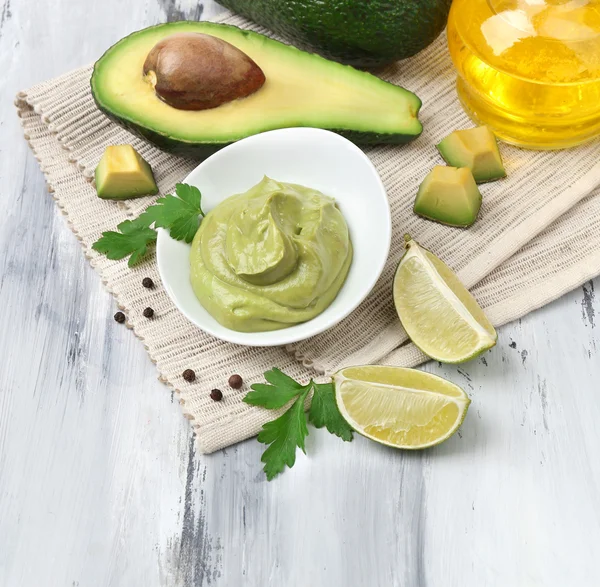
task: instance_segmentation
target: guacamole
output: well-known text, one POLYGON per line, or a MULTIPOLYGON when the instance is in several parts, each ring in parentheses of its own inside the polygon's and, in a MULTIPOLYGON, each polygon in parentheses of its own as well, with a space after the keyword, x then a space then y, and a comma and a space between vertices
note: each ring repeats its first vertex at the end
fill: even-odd
POLYGON ((192 288, 203 307, 221 324, 236 331, 255 332, 280 329, 309 320, 323 312, 334 300, 346 279, 352 260, 352 247, 348 227, 334 200, 311 188, 275 181, 267 177, 245 193, 228 198, 206 215, 193 241, 190 259, 192 288))

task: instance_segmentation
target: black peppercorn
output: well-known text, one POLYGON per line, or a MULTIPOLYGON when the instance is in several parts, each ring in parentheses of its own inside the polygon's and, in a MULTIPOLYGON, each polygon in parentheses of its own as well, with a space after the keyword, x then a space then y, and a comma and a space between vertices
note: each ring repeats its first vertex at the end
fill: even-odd
POLYGON ((196 377, 195 372, 191 369, 186 369, 182 374, 182 376, 185 380, 189 382, 193 382, 194 381, 196 377))
POLYGON ((215 401, 221 401, 223 397, 221 390, 217 389, 213 389, 210 394, 211 399, 215 401))
POLYGON ((142 281, 142 283, 143 287, 148 288, 150 288, 149 289, 154 287, 154 284, 152 279, 148 277, 145 277, 142 281))
POLYGON ((150 307, 148 307, 143 310, 143 316, 147 318, 152 318, 154 315, 154 310, 150 307))
POLYGON ((239 389, 241 388, 243 384, 243 380, 241 376, 237 374, 231 375, 228 381, 229 386, 234 389, 239 389))
POLYGON ((124 323, 126 319, 126 318, 123 312, 119 311, 114 314, 114 320, 119 323, 124 323))

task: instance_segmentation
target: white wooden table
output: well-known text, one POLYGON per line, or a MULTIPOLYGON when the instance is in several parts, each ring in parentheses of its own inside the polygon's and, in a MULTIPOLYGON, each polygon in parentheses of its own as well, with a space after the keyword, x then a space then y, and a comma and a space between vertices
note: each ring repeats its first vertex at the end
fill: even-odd
POLYGON ((309 456, 271 484, 264 481, 259 460, 262 447, 253 440, 210 456, 195 456, 190 427, 133 334, 111 320, 115 304, 85 260, 76 241, 45 189, 44 179, 21 134, 11 100, 19 89, 94 60, 111 44, 131 31, 167 19, 209 17, 220 11, 216 5, 173 0, 77 0, 0 0, 0 475, 0 587, 304 586, 461 587, 589 587, 599 585, 600 515, 600 298, 598 279, 539 312, 500 330, 500 344, 483 359, 459 368, 427 366, 466 388, 474 402, 460 434, 437 449, 415 455, 395 452, 359 438, 350 446, 322 433, 310 433, 309 456))

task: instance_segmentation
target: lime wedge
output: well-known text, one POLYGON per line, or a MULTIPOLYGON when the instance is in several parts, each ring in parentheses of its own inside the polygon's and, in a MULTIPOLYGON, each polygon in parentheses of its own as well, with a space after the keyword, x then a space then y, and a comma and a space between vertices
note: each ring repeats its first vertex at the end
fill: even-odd
POLYGON ((470 402, 469 398, 461 388, 437 376, 417 370, 379 366, 346 367, 333 376, 338 408, 351 427, 361 434, 380 443, 397 448, 416 450, 434 446, 446 440, 456 432, 465 418, 470 402))
POLYGON ((460 363, 474 358, 495 345, 497 340, 497 333, 475 300, 451 270, 438 258, 409 237, 406 237, 406 251, 397 269, 394 281, 393 292, 396 308, 402 324, 413 343, 432 359, 447 363, 460 363))

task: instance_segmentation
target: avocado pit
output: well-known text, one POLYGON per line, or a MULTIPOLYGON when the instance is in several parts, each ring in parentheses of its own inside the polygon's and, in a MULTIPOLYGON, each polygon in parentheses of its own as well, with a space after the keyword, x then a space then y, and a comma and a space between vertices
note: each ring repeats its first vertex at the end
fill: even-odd
POLYGON ((251 95, 262 87, 265 81, 265 75, 259 66, 247 55, 229 43, 216 37, 200 33, 177 33, 162 39, 150 51, 144 63, 143 73, 147 81, 153 86, 157 96, 172 107, 183 110, 202 110, 214 108, 226 103, 251 95))

